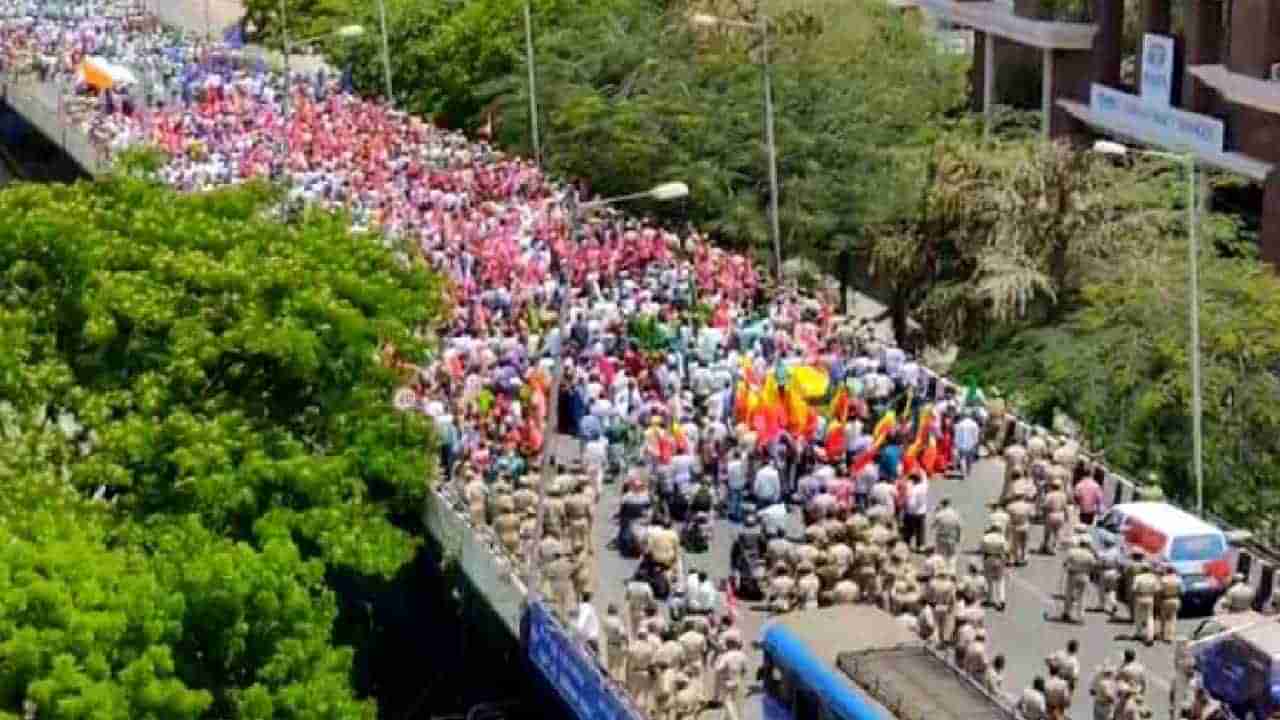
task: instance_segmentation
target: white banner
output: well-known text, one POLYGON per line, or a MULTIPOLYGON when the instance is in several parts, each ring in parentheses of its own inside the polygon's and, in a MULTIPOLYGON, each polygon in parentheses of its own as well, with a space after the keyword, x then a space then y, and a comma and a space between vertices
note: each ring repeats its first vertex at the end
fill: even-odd
POLYGON ((1165 107, 1170 107, 1172 101, 1173 81, 1173 72, 1175 60, 1175 43, 1172 37, 1148 33, 1143 38, 1140 91, 1141 96, 1144 101, 1165 107))

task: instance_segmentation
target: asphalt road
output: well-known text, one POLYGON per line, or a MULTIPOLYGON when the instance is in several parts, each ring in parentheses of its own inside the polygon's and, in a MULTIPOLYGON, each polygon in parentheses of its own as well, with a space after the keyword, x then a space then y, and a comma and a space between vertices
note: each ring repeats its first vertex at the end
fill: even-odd
MULTIPOLYGON (((1106 659, 1118 664, 1125 648, 1136 647, 1140 661, 1148 668, 1148 698, 1157 718, 1168 717, 1168 698, 1173 669, 1173 647, 1157 643, 1151 649, 1131 639, 1132 625, 1112 622, 1101 613, 1086 613, 1084 626, 1045 620, 1046 613, 1058 615, 1060 606, 1055 596, 1061 576, 1061 559, 1032 554, 1026 567, 1015 568, 1008 585, 1008 609, 1003 613, 987 609, 988 652, 1007 656, 1006 691, 1015 696, 1038 674, 1046 673, 1045 658, 1074 638, 1080 640, 1081 680, 1071 712, 1073 720, 1089 720, 1093 708, 1086 690, 1096 668, 1106 659)), ((930 490, 934 503, 948 496, 965 521, 964 547, 975 549, 989 513, 985 504, 998 494, 1003 476, 1002 460, 982 460, 966 480, 950 479, 934 481, 930 490)), ((610 602, 624 608, 623 582, 633 574, 638 561, 626 559, 607 547, 617 530, 611 519, 619 505, 619 485, 607 485, 600 506, 594 536, 598 560, 596 600, 601 617, 610 602)), ((738 526, 718 519, 713 540, 708 553, 687 555, 686 566, 706 570, 714 579, 728 575, 729 550, 738 526)), ((740 622, 745 638, 755 640, 768 615, 752 608, 750 603, 740 602, 740 622)), ((759 695, 752 696, 745 715, 750 720, 763 719, 759 695)), ((1184 619, 1179 622, 1179 634, 1190 634, 1200 619, 1184 619)), ((1040 527, 1032 530, 1033 548, 1039 545, 1040 527)), ((793 512, 792 523, 799 529, 798 513, 793 512)), ((753 663, 758 666, 759 654, 753 652, 753 663)))

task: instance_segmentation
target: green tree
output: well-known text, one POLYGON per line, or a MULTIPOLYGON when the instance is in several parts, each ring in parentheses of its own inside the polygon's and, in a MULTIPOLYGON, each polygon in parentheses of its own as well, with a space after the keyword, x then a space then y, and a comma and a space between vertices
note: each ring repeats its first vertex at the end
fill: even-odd
MULTIPOLYGON (((690 27, 684 3, 665 5, 644 0, 617 0, 609 7, 582 10, 539 38, 539 86, 546 165, 560 175, 586 179, 599 194, 630 193, 669 179, 686 180, 698 202, 643 208, 670 223, 693 221, 724 245, 770 254, 767 215, 769 189, 763 128, 759 34, 725 27, 703 30, 690 27)), ((937 127, 962 98, 964 82, 957 59, 938 53, 924 36, 879 2, 819 2, 781 8, 772 19, 774 34, 770 56, 775 95, 780 191, 780 222, 785 256, 802 255, 829 267, 861 239, 865 225, 900 213, 898 193, 884 191, 900 184, 898 155, 933 138, 937 127)), ((507 146, 528 152, 527 82, 519 71, 491 87, 504 101, 500 138, 507 146)), ((757 22, 748 12, 732 19, 757 22)))
MULTIPOLYGON (((1169 494, 1193 505, 1195 492, 1191 469, 1191 389, 1189 364, 1188 283, 1185 207, 1162 232, 1149 237, 1141 253, 1112 256, 1106 268, 1093 271, 1064 322, 995 334, 963 358, 957 371, 1017 390, 1015 404, 1031 418, 1046 424, 1057 410, 1077 420, 1087 444, 1103 453, 1109 465, 1134 477, 1151 470, 1159 473, 1169 494)), ((1200 256, 1202 373, 1204 392, 1204 488, 1206 508, 1273 541, 1280 541, 1280 528, 1274 520, 1280 510, 1280 441, 1280 415, 1274 399, 1280 396, 1280 338, 1274 331, 1280 316, 1280 280, 1251 257, 1221 258, 1212 251, 1215 241, 1238 233, 1231 218, 1213 215, 1204 220, 1205 250, 1200 256)))
POLYGON ((896 336, 906 342, 908 315, 921 322, 925 341, 934 344, 955 342, 972 345, 995 328, 1051 319, 1073 306, 1087 279, 1105 271, 1116 258, 1137 253, 1171 223, 1162 184, 1144 182, 1145 171, 1114 167, 1091 154, 1075 152, 1067 146, 1032 140, 977 142, 960 134, 911 159, 918 180, 915 209, 874 229, 865 254, 872 277, 886 292, 896 336))
POLYGON ((391 412, 389 399, 400 380, 380 360, 385 342, 411 357, 428 350, 425 339, 444 310, 441 282, 369 238, 349 232, 346 217, 317 214, 280 222, 277 191, 259 185, 183 197, 129 174, 103 182, 70 186, 17 186, 0 191, 0 207, 11 220, 0 234, 0 433, 0 485, 8 501, 0 513, 0 649, 8 671, 0 688, 0 713, 20 714, 32 702, 42 717, 179 718, 372 718, 375 708, 351 687, 352 650, 333 644, 337 602, 326 581, 332 571, 390 579, 412 556, 419 542, 418 512, 430 478, 431 435, 421 418, 391 412))

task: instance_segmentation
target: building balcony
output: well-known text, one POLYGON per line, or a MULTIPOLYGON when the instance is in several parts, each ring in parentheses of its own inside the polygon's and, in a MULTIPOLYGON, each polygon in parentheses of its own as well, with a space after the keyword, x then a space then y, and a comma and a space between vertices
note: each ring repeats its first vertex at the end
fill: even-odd
POLYGON ((953 23, 965 26, 1024 45, 1045 50, 1092 50, 1094 36, 1097 32, 1097 24, 1051 20, 1036 20, 1016 14, 1007 2, 967 2, 956 0, 916 0, 917 5, 953 23))

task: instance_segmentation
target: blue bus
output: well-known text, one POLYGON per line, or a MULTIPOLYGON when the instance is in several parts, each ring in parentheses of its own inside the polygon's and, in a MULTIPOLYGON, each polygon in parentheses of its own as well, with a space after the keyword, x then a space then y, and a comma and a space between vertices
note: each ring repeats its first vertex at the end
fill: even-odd
POLYGON ((1015 716, 1010 709, 929 648, 918 637, 889 614, 873 606, 852 605, 789 613, 767 623, 759 642, 765 658, 761 671, 764 689, 764 720, 968 720, 976 717, 1012 720, 1015 716))

